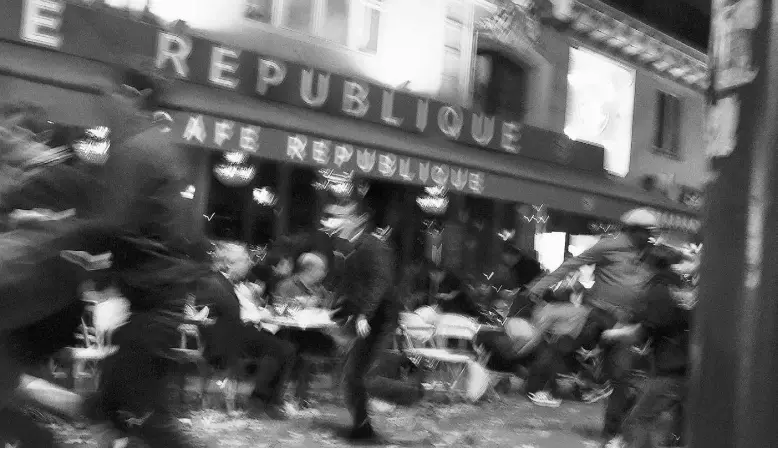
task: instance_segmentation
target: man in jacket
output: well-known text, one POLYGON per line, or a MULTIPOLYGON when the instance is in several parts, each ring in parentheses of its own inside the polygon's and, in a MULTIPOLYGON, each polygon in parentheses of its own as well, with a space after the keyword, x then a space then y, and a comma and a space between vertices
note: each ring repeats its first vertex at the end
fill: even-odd
POLYGON ((393 287, 395 268, 394 255, 386 241, 379 235, 368 231, 368 214, 361 211, 357 200, 353 198, 342 203, 328 206, 325 210, 322 223, 329 233, 335 236, 335 268, 340 271, 337 288, 340 311, 334 318, 344 319, 353 327, 357 337, 347 356, 345 368, 345 382, 347 402, 353 421, 350 438, 360 440, 367 440, 376 438, 367 410, 368 402, 365 380, 365 375, 382 348, 396 328, 401 307, 396 298, 393 287))
POLYGON ((247 251, 243 246, 231 243, 220 243, 215 250, 215 273, 201 281, 196 297, 197 305, 208 306, 216 323, 203 329, 203 335, 206 341, 206 357, 210 363, 234 369, 242 353, 259 360, 252 397, 269 417, 276 419, 286 419, 283 407, 283 389, 295 359, 296 352, 293 345, 260 328, 260 322, 269 312, 256 306, 249 297, 240 297, 236 292, 236 284, 245 278, 251 267, 251 261, 247 251))
MULTIPOLYGON (((608 319, 608 328, 633 322, 652 275, 652 268, 646 259, 652 229, 657 227, 658 222, 655 213, 646 209, 635 209, 622 216, 623 230, 613 238, 604 238, 578 256, 569 258, 556 270, 538 281, 529 290, 534 297, 541 298, 549 288, 559 283, 576 270, 586 265, 595 265, 594 284, 583 300, 608 319)), ((629 408, 629 376, 635 361, 635 354, 631 350, 630 345, 614 343, 606 347, 604 367, 613 389, 605 414, 603 437, 609 441, 621 434, 621 422, 629 408)))

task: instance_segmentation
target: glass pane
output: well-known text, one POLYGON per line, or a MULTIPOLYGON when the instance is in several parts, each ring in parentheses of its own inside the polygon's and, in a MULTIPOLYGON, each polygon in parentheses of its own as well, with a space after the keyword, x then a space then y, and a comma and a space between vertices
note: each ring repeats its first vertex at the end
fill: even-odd
POLYGON ((282 21, 282 26, 297 31, 309 33, 311 32, 315 0, 288 0, 284 2, 285 6, 282 21))
POLYGON ((445 29, 445 44, 446 48, 449 48, 457 51, 461 51, 461 46, 463 34, 462 31, 462 27, 458 25, 447 23, 445 29))
POLYGON ((246 3, 246 7, 244 13, 244 17, 247 19, 264 23, 271 23, 272 19, 273 0, 248 0, 246 3))
POLYGON ((443 70, 443 74, 447 76, 459 77, 461 61, 461 55, 459 52, 450 50, 447 49, 444 53, 443 70))
POLYGON ((294 168, 290 174, 291 192, 288 214, 289 218, 289 230, 290 234, 296 234, 306 232, 311 232, 315 230, 318 222, 317 211, 317 194, 313 184, 316 178, 316 174, 313 170, 305 168, 294 168))
POLYGON ((446 18, 460 23, 464 23, 465 15, 465 10, 464 3, 460 0, 448 0, 446 7, 447 9, 446 14, 446 18))
POLYGON ((327 0, 326 4, 324 21, 320 35, 325 39, 342 44, 346 44, 348 36, 348 28, 349 4, 348 0, 327 0))
POLYGON ((252 199, 251 230, 251 239, 249 243, 256 245, 263 245, 269 243, 273 238, 276 218, 278 209, 283 206, 279 204, 278 178, 279 164, 265 160, 257 160, 258 171, 253 184, 252 199))
POLYGON ((363 19, 361 44, 359 49, 361 51, 373 54, 377 53, 380 28, 381 15, 381 11, 366 5, 363 19))
POLYGON ((458 77, 444 76, 442 78, 442 82, 440 92, 440 98, 444 101, 450 103, 455 104, 459 103, 460 98, 459 93, 460 85, 458 77))

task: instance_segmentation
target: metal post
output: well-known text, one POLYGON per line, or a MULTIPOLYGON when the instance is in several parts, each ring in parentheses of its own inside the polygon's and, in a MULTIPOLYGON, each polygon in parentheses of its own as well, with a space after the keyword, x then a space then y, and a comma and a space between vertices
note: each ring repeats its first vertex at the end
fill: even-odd
MULTIPOLYGON (((692 447, 778 447, 778 408, 774 405, 778 392, 778 331, 778 206, 773 199, 778 195, 778 183, 774 175, 778 169, 776 124, 778 116, 778 36, 772 13, 774 0, 756 1, 761 13, 758 27, 750 37, 753 50, 751 60, 757 73, 753 81, 724 90, 716 85, 713 97, 719 101, 722 97, 737 95, 741 101, 736 143, 732 153, 712 160, 717 177, 708 190, 700 297, 694 325, 693 363, 687 412, 689 443, 692 447)), ((714 0, 714 61, 722 61, 714 72, 714 81, 734 58, 743 58, 749 49, 730 45, 715 32, 720 0, 714 0)))

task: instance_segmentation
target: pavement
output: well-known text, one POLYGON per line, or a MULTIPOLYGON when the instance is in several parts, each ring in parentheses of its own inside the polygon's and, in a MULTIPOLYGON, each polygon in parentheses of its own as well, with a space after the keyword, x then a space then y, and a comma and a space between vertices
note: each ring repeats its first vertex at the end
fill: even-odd
MULTIPOLYGON (((603 405, 566 401, 558 408, 535 407, 515 386, 510 392, 492 396, 478 404, 456 401, 446 403, 426 399, 410 407, 398 406, 380 401, 372 401, 374 425, 382 438, 381 447, 601 447, 597 436, 602 423, 603 405)), ((341 436, 348 429, 349 415, 343 405, 340 393, 325 385, 316 385, 313 391, 315 406, 314 410, 298 411, 290 408, 291 416, 287 421, 274 421, 243 409, 234 416, 228 416, 224 409, 216 404, 214 408, 202 409, 194 401, 180 406, 176 416, 184 429, 194 435, 209 447, 346 447, 353 446, 341 436)), ((59 422, 50 425, 66 447, 98 447, 92 436, 86 429, 59 422)))

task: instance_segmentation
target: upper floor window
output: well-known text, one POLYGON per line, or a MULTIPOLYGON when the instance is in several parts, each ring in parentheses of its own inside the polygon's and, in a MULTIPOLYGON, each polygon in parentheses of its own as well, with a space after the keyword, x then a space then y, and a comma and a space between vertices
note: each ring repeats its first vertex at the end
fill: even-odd
POLYGON ((440 98, 444 101, 454 104, 460 104, 464 98, 463 94, 467 91, 468 75, 468 67, 465 63, 469 58, 472 42, 468 39, 472 34, 468 25, 468 5, 462 0, 447 0, 445 4, 444 45, 443 60, 441 78, 440 98))
POLYGON ((247 0, 244 17, 249 20, 274 26, 316 37, 360 51, 373 54, 377 53, 382 14, 382 0, 247 0))
POLYGON ((656 125, 653 146, 656 152, 675 158, 680 158, 679 144, 681 103, 678 98, 670 94, 660 91, 657 96, 656 111, 656 125))
POLYGON ((526 68, 516 63, 499 53, 492 51, 479 51, 475 59, 474 82, 474 92, 473 97, 475 109, 489 115, 501 115, 519 121, 523 119, 526 112, 525 107, 526 103, 528 78, 526 68))

